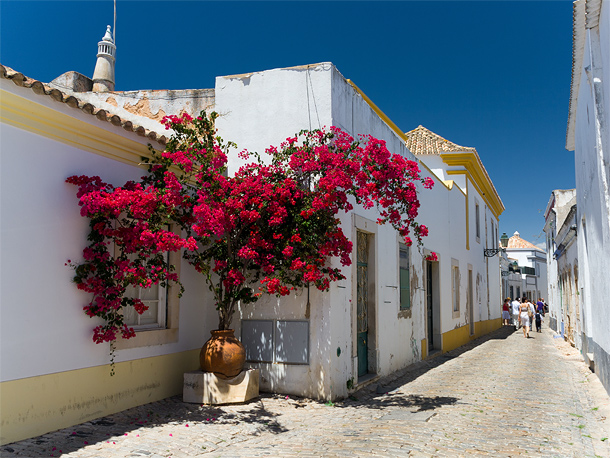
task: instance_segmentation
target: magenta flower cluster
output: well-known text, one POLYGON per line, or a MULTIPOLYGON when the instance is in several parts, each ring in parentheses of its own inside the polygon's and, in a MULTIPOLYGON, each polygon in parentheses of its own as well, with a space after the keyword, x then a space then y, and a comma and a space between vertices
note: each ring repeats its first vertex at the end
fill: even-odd
POLYGON ((411 246, 413 237, 418 244, 428 233, 428 228, 415 222, 419 212, 418 187, 431 188, 434 183, 430 178, 422 178, 417 163, 389 152, 384 141, 368 136, 356 140, 338 128, 303 132, 266 151, 268 161, 244 151, 239 156, 250 161, 229 177, 226 166, 230 143, 224 144, 214 129, 215 112, 208 116, 203 113, 195 119, 187 115, 166 117, 166 126, 175 132, 162 153, 152 150, 147 175, 138 183, 131 182, 115 189, 97 177, 70 177, 67 181, 77 185, 82 215, 91 219, 90 245, 83 252, 84 262, 76 267, 76 283, 80 289, 93 293, 93 300, 84 307, 87 314, 104 318, 106 324, 94 329, 95 342, 113 341, 119 332, 124 339, 133 336, 133 331, 122 323, 121 308, 132 304, 140 314, 146 307, 136 299, 124 297, 128 285, 148 286, 152 284, 178 281, 172 267, 164 262, 163 253, 180 251, 210 285, 219 315, 219 329, 229 329, 237 303, 255 302, 263 293, 283 296, 309 284, 321 290, 328 290, 331 282, 344 278, 340 268, 331 259, 336 258, 341 266, 351 265, 352 244, 342 231, 338 214, 352 210, 354 205, 379 209, 378 224, 391 224, 411 246), (170 231, 168 224, 180 230, 170 231))

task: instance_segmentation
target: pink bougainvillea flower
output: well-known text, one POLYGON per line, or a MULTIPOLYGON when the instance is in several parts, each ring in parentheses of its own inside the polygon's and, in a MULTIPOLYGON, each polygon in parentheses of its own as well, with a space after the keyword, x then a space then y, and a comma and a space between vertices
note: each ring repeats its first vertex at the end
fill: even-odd
POLYGON ((417 162, 388 150, 386 142, 368 135, 360 135, 357 140, 337 127, 326 128, 289 137, 278 146, 271 146, 265 150, 266 159, 256 153, 240 152, 242 167, 227 174, 230 143, 225 143, 218 137, 214 124, 217 114, 202 114, 195 118, 186 114, 165 116, 163 123, 175 133, 163 153, 151 149, 147 174, 139 181, 130 181, 117 188, 96 176, 71 176, 66 181, 76 186, 81 215, 90 219, 90 246, 84 247, 82 264, 66 263, 75 270, 74 280, 78 289, 92 295, 91 301, 82 308, 88 316, 101 318, 102 322, 93 329, 93 342, 100 343, 132 338, 136 331, 125 323, 122 311, 131 306, 140 315, 148 308, 138 297, 129 297, 128 291, 160 285, 176 284, 183 290, 173 266, 167 265, 166 252, 181 253, 206 280, 214 296, 219 316, 219 329, 229 329, 238 303, 244 305, 257 301, 263 293, 286 297, 296 289, 311 286, 326 292, 332 283, 345 278, 341 269, 351 265, 353 246, 341 227, 341 216, 357 206, 378 211, 377 224, 392 226, 409 246, 415 241, 419 246, 430 229, 416 222, 420 207, 418 191, 433 188, 434 179, 422 176, 417 162))

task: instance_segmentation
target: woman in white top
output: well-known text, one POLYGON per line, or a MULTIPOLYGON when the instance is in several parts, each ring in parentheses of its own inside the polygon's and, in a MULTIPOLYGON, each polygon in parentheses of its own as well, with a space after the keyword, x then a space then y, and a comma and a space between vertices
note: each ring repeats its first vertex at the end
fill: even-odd
POLYGON ((529 338, 530 321, 529 314, 531 303, 530 305, 529 301, 525 295, 522 299, 522 302, 520 306, 520 317, 521 323, 523 327, 524 337, 529 338))

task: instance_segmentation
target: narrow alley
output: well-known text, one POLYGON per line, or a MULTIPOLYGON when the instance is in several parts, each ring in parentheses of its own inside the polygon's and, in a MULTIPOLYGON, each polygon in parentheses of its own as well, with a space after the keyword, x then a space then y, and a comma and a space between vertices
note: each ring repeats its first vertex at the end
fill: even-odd
POLYGON ((345 400, 332 404, 297 398, 266 394, 246 405, 207 407, 184 403, 177 397, 146 405, 74 427, 1 447, 1 457, 146 457, 150 458, 217 457, 459 457, 482 456, 505 457, 610 457, 610 399, 599 381, 583 363, 578 352, 547 328, 541 333, 532 332, 529 339, 507 326, 454 351, 422 362, 374 383, 345 400))

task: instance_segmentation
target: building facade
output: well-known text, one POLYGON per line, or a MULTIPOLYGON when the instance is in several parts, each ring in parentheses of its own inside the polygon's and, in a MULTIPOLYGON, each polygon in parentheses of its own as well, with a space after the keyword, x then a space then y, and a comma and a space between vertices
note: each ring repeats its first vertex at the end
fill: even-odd
POLYGON ((574 152, 575 158, 577 218, 575 222, 577 236, 578 258, 578 302, 580 306, 582 327, 582 352, 610 393, 610 306, 607 301, 610 296, 610 283, 608 277, 610 258, 608 249, 610 243, 610 134, 608 123, 610 100, 610 4, 607 0, 579 0, 574 2, 572 79, 566 142, 566 149, 574 152))
POLYGON ((549 297, 546 302, 549 306, 550 327, 567 338, 574 345, 581 350, 581 313, 578 299, 580 295, 578 285, 578 257, 576 223, 577 219, 576 204, 576 189, 553 191, 545 212, 545 226, 547 253, 549 297))
POLYGON ((519 276, 513 275, 512 287, 509 296, 513 298, 526 296, 531 300, 536 301, 540 298, 547 298, 548 294, 546 254, 544 250, 521 238, 519 232, 516 231, 508 240, 506 251, 509 261, 509 271, 519 276), (521 282, 515 284, 514 280, 520 277, 521 282))
MULTIPOLYGON (((73 272, 63 264, 69 259, 79 260, 86 241, 88 221, 80 216, 75 188, 64 181, 69 175, 97 175, 116 185, 142 175, 141 157, 148 154, 147 143, 161 150, 166 140, 160 121, 164 115, 215 109, 221 115, 217 121, 219 135, 238 144, 239 148, 261 152, 302 130, 334 125, 354 135, 364 132, 386 141, 390 151, 419 162, 423 175, 433 178, 436 187, 429 191, 421 189, 419 222, 431 228, 422 248, 406 247, 392 227, 378 226, 376 210, 360 208, 341 216, 343 230, 354 243, 353 267, 342 269, 347 278, 332 285, 329 293, 307 289, 287 298, 268 297, 240 309, 233 326, 246 347, 249 365, 261 369, 261 389, 328 400, 346 396, 353 390, 428 356, 432 352, 450 350, 500 326, 501 287, 498 251, 498 219, 504 207, 475 149, 454 146, 440 150, 432 144, 448 142, 429 131, 403 133, 350 81, 345 79, 331 63, 216 78, 215 89, 184 91, 95 92, 90 79, 71 72, 47 85, 8 68, 1 67, 2 139, 2 196, 12 189, 27 189, 2 202, 2 263, 14 268, 2 270, 2 356, 1 360, 2 444, 75 424, 182 392, 182 374, 198 367, 198 351, 218 322, 212 298, 199 275, 177 255, 169 259, 178 266, 186 292, 181 298, 171 288, 158 296, 159 319, 131 339, 116 341, 115 376, 110 378, 108 346, 93 344, 90 332, 96 324, 80 310, 89 299, 70 282, 73 272), (424 260, 432 252, 438 253, 438 261, 424 260), (423 139, 430 148, 418 148, 423 139)), ((236 152, 229 159, 230 174, 242 164, 236 152)))

